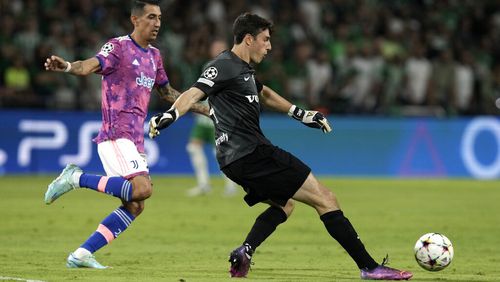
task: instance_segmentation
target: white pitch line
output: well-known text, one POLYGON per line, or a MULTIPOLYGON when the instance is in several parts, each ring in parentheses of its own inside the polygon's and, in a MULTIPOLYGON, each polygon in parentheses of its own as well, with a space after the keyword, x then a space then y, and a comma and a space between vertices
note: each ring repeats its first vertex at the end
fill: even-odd
POLYGON ((46 282, 42 280, 35 280, 22 278, 14 277, 10 277, 0 276, 0 280, 9 280, 30 282, 46 282))

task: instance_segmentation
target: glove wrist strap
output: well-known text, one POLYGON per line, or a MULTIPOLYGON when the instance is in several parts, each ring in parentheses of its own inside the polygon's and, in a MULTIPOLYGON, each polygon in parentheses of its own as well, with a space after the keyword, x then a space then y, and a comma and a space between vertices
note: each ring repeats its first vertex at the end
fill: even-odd
POLYGON ((302 121, 303 118, 305 114, 305 110, 304 110, 300 108, 295 105, 292 105, 289 110, 288 113, 289 116, 297 120, 302 121))
POLYGON ((167 112, 171 114, 173 117, 175 122, 179 117, 179 112, 173 105, 167 112))

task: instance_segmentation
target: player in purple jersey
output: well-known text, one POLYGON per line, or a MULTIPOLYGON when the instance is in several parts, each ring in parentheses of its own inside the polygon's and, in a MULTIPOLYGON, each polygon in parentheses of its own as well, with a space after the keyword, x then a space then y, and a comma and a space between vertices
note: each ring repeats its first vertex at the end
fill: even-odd
MULTIPOLYGON (((106 176, 86 174, 74 164, 69 164, 62 172, 48 187, 45 197, 46 204, 50 204, 66 192, 82 187, 111 195, 121 199, 122 205, 104 219, 93 234, 76 250, 70 254, 67 260, 67 267, 107 268, 95 260, 93 253, 109 243, 126 229, 144 209, 144 201, 152 195, 152 187, 144 149, 144 123, 147 113, 151 90, 155 87, 164 99, 172 103, 181 94, 171 87, 158 49, 150 45, 157 37, 161 23, 161 12, 158 0, 133 1, 130 18, 134 28, 132 34, 111 39, 104 45, 96 56, 82 61, 68 62, 62 58, 52 55, 45 63, 46 70, 69 73, 82 76, 94 73, 102 75, 102 126, 98 135, 94 140, 97 144, 99 156, 106 172, 106 176)), ((208 106, 197 104, 191 110, 208 116, 208 106)))

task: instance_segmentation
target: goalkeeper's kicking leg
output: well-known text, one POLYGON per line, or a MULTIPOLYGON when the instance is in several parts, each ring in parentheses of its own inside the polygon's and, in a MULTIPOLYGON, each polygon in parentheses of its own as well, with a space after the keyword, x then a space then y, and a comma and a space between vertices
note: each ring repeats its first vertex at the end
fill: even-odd
POLYGON ((223 168, 224 173, 245 189, 246 193, 245 200, 250 207, 259 202, 267 202, 271 201, 276 204, 269 208, 259 216, 243 244, 230 254, 230 260, 231 264, 230 273, 232 277, 241 277, 247 275, 254 250, 274 232, 277 226, 285 221, 293 209, 293 203, 292 199, 307 204, 315 209, 329 234, 345 249, 360 269, 362 279, 374 279, 395 280, 410 279, 413 275, 409 272, 394 269, 384 266, 384 262, 380 265, 372 258, 365 248, 354 228, 341 210, 336 197, 329 189, 319 182, 311 172, 310 168, 291 154, 277 147, 264 145, 256 148, 254 152, 230 164, 223 168))
POLYGON ((344 215, 333 192, 318 181, 311 172, 304 183, 295 194, 292 198, 309 205, 315 209, 323 222, 328 232, 347 252, 355 262, 360 270, 361 278, 372 280, 406 280, 412 277, 412 273, 406 271, 402 271, 384 266, 385 262, 380 265, 371 257, 351 223, 344 215))

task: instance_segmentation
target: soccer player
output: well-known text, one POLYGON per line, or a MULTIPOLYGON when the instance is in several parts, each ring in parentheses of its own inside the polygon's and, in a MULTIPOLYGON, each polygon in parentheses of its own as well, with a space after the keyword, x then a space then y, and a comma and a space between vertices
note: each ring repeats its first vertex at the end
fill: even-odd
MULTIPOLYGON (((211 119, 206 116, 197 114, 195 117, 194 125, 191 131, 190 139, 186 148, 190 158, 195 174, 198 185, 192 188, 187 191, 187 195, 192 197, 206 194, 211 191, 211 187, 209 179, 209 174, 207 160, 204 151, 204 144, 209 144, 215 147, 215 139, 214 126, 211 119)), ((228 47, 225 41, 221 39, 215 39, 210 45, 209 54, 210 58, 214 58, 228 47)), ((224 175, 225 186, 224 195, 231 196, 236 193, 236 184, 224 175)))
MULTIPOLYGON (((69 164, 49 186, 45 196, 45 203, 50 204, 65 193, 77 188, 87 188, 119 198, 122 204, 101 222, 95 232, 77 249, 67 257, 67 266, 71 268, 85 267, 102 269, 107 267, 97 262, 93 253, 108 244, 127 229, 134 220, 144 209, 144 201, 152 195, 152 187, 144 149, 144 124, 152 88, 157 87, 161 96, 172 102, 181 94, 170 86, 159 50, 149 44, 157 38, 161 22, 161 12, 158 1, 152 0, 133 1, 130 18, 134 28, 132 34, 111 39, 104 45, 96 56, 85 60, 70 63, 59 57, 54 55, 47 59, 45 65, 46 70, 70 73, 74 75, 87 75, 93 72, 102 75, 102 126, 98 135, 94 140, 97 144, 98 152, 107 176, 86 174, 74 164, 69 164)), ((196 104, 192 110, 208 115, 208 107, 196 104)))
POLYGON ((275 146, 264 136, 259 124, 260 108, 261 104, 288 115, 310 127, 321 129, 325 133, 331 131, 331 127, 321 112, 304 110, 292 104, 258 81, 254 75, 254 70, 250 63, 260 63, 271 49, 270 42, 272 23, 254 14, 245 13, 236 19, 233 26, 234 44, 232 49, 224 52, 207 64, 205 70, 194 85, 180 96, 168 111, 153 116, 150 120, 150 138, 155 136, 185 113, 191 105, 208 96, 211 117, 215 125, 217 158, 222 171, 230 178, 243 187, 246 192, 245 200, 250 207, 261 201, 271 206, 258 216, 242 245, 230 253, 230 273, 232 277, 245 277, 249 269, 253 252, 275 231, 278 225, 286 221, 294 209, 294 200, 302 202, 314 208, 331 236, 336 239, 352 258, 359 268, 362 279, 378 279, 393 280, 410 279, 413 274, 384 266, 385 260, 380 265, 370 256, 350 222, 344 215, 334 194, 316 179, 309 167, 290 153, 275 146))

